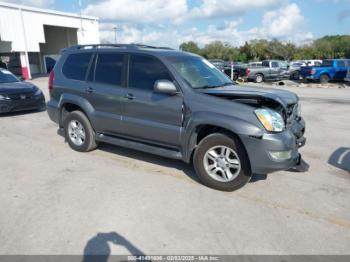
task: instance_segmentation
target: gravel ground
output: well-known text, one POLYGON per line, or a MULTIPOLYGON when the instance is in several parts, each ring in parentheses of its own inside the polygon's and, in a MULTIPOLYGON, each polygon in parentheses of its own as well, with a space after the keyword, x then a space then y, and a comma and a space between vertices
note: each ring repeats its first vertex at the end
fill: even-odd
MULTIPOLYGON (((0 254, 87 254, 98 253, 127 254, 141 252, 145 254, 333 254, 350 254, 350 116, 350 89, 320 89, 282 86, 282 88, 295 91, 301 97, 303 114, 307 123, 307 144, 301 151, 305 160, 310 164, 310 170, 305 173, 281 172, 270 174, 267 178, 256 176, 253 182, 235 193, 225 193, 209 189, 198 183, 190 166, 183 163, 126 149, 105 145, 90 153, 77 153, 70 149, 62 137, 57 134, 57 126, 49 120, 46 112, 5 115, 0 120, 0 254)), ((32 81, 47 92, 47 78, 39 78, 32 81)))

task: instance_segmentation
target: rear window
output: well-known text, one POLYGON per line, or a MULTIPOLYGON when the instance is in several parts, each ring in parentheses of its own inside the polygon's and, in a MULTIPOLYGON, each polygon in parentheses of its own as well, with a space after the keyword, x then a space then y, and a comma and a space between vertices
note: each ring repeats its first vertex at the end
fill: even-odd
POLYGON ((322 67, 332 67, 333 65, 333 61, 331 60, 324 60, 322 63, 322 67))
POLYGON ((66 60, 63 66, 62 71, 65 76, 66 77, 70 79, 83 81, 84 80, 85 80, 86 73, 89 65, 92 54, 93 53, 79 53, 77 54, 71 54, 66 60))

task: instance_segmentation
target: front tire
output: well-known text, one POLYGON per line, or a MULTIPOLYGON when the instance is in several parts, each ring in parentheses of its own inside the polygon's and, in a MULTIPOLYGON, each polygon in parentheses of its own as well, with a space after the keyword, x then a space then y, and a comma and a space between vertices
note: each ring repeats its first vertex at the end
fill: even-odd
POLYGON ((85 115, 85 114, 80 111, 73 111, 67 115, 64 121, 64 126, 65 136, 66 140, 72 149, 79 152, 88 152, 94 150, 97 146, 95 138, 95 133, 91 125, 89 119, 85 115))
POLYGON ((208 187, 223 191, 233 191, 239 189, 251 180, 251 171, 248 157, 243 146, 239 140, 225 134, 219 133, 215 133, 204 138, 198 145, 194 154, 193 164, 197 174, 201 182, 208 187))

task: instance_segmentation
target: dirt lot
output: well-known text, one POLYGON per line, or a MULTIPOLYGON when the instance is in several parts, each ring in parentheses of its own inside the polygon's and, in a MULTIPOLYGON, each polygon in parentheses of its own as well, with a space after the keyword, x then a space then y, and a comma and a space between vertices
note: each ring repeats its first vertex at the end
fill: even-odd
MULTIPOLYGON (((191 168, 183 163, 103 144, 98 150, 88 153, 73 152, 57 133, 57 126, 49 120, 46 112, 7 115, 0 118, 0 254, 85 254, 98 253, 127 254, 141 251, 145 254, 342 254, 350 254, 350 89, 321 89, 305 87, 281 87, 297 92, 301 98, 303 114, 307 123, 307 145, 301 150, 304 158, 311 166, 308 173, 279 172, 266 177, 256 176, 253 182, 237 192, 225 193, 208 189, 197 182, 191 168)), ((46 92, 47 78, 39 78, 33 81, 46 92)))

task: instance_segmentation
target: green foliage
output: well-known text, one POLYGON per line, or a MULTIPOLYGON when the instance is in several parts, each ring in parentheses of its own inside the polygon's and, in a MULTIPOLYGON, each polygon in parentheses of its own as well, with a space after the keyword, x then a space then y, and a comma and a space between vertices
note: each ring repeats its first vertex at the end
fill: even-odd
POLYGON ((267 59, 299 60, 304 59, 350 58, 350 35, 336 35, 334 36, 328 36, 318 39, 307 45, 299 46, 289 42, 282 42, 275 39, 273 40, 266 40, 262 39, 250 41, 239 47, 234 47, 227 43, 216 41, 206 45, 202 49, 194 42, 181 43, 180 48, 181 50, 198 54, 210 59, 219 59, 244 62, 251 61, 259 61, 267 59))

